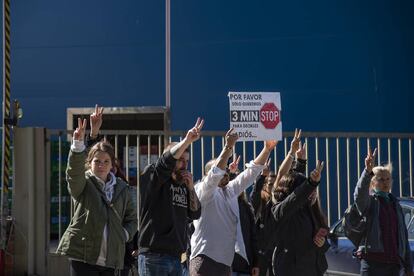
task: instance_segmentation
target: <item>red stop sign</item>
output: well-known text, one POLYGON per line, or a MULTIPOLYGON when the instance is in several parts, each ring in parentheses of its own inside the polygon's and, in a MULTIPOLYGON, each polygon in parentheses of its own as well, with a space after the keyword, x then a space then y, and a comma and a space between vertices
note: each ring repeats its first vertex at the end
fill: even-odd
POLYGON ((280 114, 279 110, 275 105, 274 103, 265 103, 261 109, 260 110, 260 120, 263 125, 266 129, 272 129, 276 128, 276 127, 280 121, 280 114))

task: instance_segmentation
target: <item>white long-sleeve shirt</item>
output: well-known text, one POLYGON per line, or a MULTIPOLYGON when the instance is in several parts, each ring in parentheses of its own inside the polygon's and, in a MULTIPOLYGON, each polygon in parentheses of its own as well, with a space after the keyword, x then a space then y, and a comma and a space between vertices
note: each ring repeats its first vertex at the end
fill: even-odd
POLYGON ((264 166, 255 164, 253 161, 246 165, 247 168, 234 179, 228 183, 224 188, 217 187, 225 172, 217 167, 215 165, 205 178, 194 187, 201 204, 201 215, 200 219, 194 221, 195 230, 191 239, 191 259, 201 254, 205 255, 218 262, 226 265, 231 266, 234 256, 235 250, 245 258, 247 259, 243 241, 239 219, 239 211, 237 198, 246 188, 250 186, 261 172, 264 166))

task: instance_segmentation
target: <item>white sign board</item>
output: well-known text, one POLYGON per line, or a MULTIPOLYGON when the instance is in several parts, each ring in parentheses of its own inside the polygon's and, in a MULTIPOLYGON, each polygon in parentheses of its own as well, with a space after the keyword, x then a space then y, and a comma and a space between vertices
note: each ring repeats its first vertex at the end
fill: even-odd
POLYGON ((239 136, 239 141, 270 140, 282 140, 281 102, 280 97, 280 93, 276 92, 229 92, 228 96, 230 105, 230 127, 235 129, 239 136))

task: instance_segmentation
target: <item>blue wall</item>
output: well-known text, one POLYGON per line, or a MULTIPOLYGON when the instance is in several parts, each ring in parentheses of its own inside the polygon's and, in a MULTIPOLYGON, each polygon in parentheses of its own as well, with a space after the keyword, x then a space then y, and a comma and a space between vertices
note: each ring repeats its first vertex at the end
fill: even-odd
MULTIPOLYGON (((289 131, 298 126, 308 131, 385 131, 414 132, 414 112, 411 108, 414 88, 414 2, 406 0, 350 1, 243 1, 229 0, 189 1, 172 1, 172 88, 172 129, 186 129, 192 125, 195 117, 200 115, 206 118, 206 130, 224 130, 229 126, 227 91, 280 91, 282 97, 284 129, 289 131)), ((44 0, 40 1, 12 1, 12 97, 21 100, 24 110, 23 126, 43 126, 54 128, 66 128, 66 108, 92 106, 97 103, 107 106, 123 106, 164 105, 164 57, 164 17, 165 9, 164 0, 140 1, 79 0, 63 1, 44 0)))

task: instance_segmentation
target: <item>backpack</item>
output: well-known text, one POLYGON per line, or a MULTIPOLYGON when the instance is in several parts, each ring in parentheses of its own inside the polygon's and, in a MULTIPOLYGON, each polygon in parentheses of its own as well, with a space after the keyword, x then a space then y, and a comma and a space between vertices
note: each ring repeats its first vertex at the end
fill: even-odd
POLYGON ((348 207, 344 214, 344 217, 342 221, 342 226, 344 230, 345 235, 354 245, 354 246, 358 248, 360 244, 362 239, 365 235, 367 231, 368 225, 367 217, 360 213, 355 203, 348 207))

